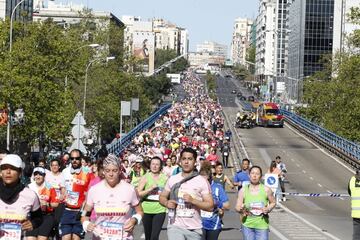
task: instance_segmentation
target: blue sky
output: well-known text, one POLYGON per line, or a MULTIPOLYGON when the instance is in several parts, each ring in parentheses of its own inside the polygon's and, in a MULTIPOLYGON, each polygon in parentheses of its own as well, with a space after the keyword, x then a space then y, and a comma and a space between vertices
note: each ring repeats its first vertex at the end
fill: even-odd
MULTIPOLYGON (((195 50, 197 44, 206 40, 213 41, 230 46, 233 23, 236 17, 255 18, 258 6, 258 0, 172 0, 71 0, 71 2, 84 4, 95 10, 111 11, 120 18, 123 15, 129 15, 140 16, 144 19, 155 17, 163 18, 189 30, 190 50, 195 50)), ((70 2, 70 0, 56 0, 56 2, 70 2)))

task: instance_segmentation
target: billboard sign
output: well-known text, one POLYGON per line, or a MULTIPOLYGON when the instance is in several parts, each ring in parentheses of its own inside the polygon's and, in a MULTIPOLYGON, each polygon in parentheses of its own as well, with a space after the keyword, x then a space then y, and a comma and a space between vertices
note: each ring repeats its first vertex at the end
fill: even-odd
POLYGON ((136 72, 151 73, 154 71, 154 61, 155 53, 154 42, 155 36, 153 32, 134 32, 133 35, 133 54, 136 59, 139 60, 139 69, 135 69, 136 72))

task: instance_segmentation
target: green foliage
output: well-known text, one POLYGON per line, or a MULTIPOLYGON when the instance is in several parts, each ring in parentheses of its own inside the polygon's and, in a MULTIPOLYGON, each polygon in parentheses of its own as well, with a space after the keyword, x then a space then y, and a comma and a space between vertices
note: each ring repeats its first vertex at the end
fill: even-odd
POLYGON ((236 77, 237 78, 241 80, 245 79, 250 76, 250 73, 248 69, 243 65, 238 64, 240 65, 235 65, 233 68, 233 72, 236 77))
POLYGON ((216 86, 216 78, 212 73, 211 75, 210 71, 207 71, 206 78, 207 83, 207 87, 209 94, 210 97, 214 100, 218 99, 217 98, 216 93, 217 84, 216 86))
POLYGON ((354 141, 360 141, 360 81, 360 56, 348 53, 343 53, 337 55, 324 71, 320 72, 309 78, 307 78, 304 84, 304 102, 308 104, 308 107, 300 109, 300 113, 312 121, 317 123, 329 130, 341 136, 354 141))
POLYGON ((168 94, 171 87, 171 80, 165 76, 167 75, 165 74, 161 74, 157 76, 147 77, 143 77, 142 80, 142 85, 144 89, 145 93, 149 98, 152 103, 155 104, 159 102, 162 96, 168 94))
POLYGON ((171 65, 170 73, 178 73, 185 70, 190 66, 188 61, 184 58, 183 57, 179 59, 171 65))
MULTIPOLYGON (((129 74, 123 71, 125 64, 123 60, 123 28, 113 23, 108 24, 108 19, 94 19, 90 12, 83 12, 84 19, 77 24, 65 29, 50 20, 24 24, 14 23, 13 52, 9 52, 9 21, 0 21, 0 107, 4 108, 9 103, 12 110, 23 108, 25 115, 25 124, 12 127, 12 136, 16 146, 20 142, 44 145, 50 142, 63 142, 64 146, 69 146, 65 139, 70 135, 71 121, 77 111, 82 111, 84 92, 85 69, 89 62, 95 59, 100 59, 91 65, 88 71, 88 79, 86 113, 87 127, 92 128, 96 127, 102 138, 113 138, 119 127, 120 101, 135 98, 140 98, 140 111, 136 114, 142 119, 146 118, 152 111, 153 103, 158 102, 162 95, 166 93, 170 87, 170 81, 164 76, 153 78, 146 78, 129 74), (117 60, 106 63, 102 60, 107 56, 115 56, 117 60), (98 49, 92 49, 88 45, 92 43, 96 43, 106 47, 98 49), (41 144, 38 139, 42 139, 41 144)), ((0 134, 2 143, 4 143, 6 127, 1 127, 0 134)), ((132 67, 136 65, 134 60, 132 67)))
POLYGON ((157 49, 155 52, 155 68, 157 68, 164 64, 165 63, 177 57, 177 54, 175 50, 169 49, 157 49))
MULTIPOLYGON (((255 60, 256 50, 255 46, 254 46, 247 48, 246 57, 246 61, 253 63, 255 63, 255 60)), ((256 73, 255 72, 255 67, 254 65, 250 65, 249 68, 249 72, 252 74, 256 73)))

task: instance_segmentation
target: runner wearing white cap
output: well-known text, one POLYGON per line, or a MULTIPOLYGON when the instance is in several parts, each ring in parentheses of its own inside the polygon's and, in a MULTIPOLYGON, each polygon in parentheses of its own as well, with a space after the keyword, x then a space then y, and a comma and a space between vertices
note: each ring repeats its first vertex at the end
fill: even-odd
POLYGON ((23 185, 20 180, 22 172, 24 168, 24 164, 22 160, 18 155, 12 154, 7 154, 2 160, 0 164, 2 179, 0 179, 0 217, 1 221, 0 226, 0 238, 4 237, 15 236, 19 239, 21 238, 23 231, 29 231, 40 226, 42 222, 42 213, 40 207, 40 203, 36 193, 23 185))

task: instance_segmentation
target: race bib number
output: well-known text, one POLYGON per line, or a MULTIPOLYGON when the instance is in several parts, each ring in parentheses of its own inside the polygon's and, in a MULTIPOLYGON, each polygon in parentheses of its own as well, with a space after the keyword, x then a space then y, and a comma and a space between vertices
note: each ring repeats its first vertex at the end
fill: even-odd
POLYGON ((97 231, 99 235, 99 237, 103 240, 119 240, 123 239, 123 224, 121 223, 104 221, 104 222, 99 223, 97 226, 97 231))
POLYGON ((21 224, 19 223, 0 223, 0 239, 3 240, 20 240, 21 238, 21 224))
POLYGON ((79 197, 79 193, 77 192, 71 191, 67 191, 66 203, 70 205, 72 205, 76 206, 78 203, 79 197))
POLYGON ((161 193, 163 190, 163 188, 158 188, 157 190, 153 191, 149 194, 147 198, 148 200, 159 201, 159 197, 161 193))
POLYGON ((253 215, 258 216, 260 216, 263 212, 262 210, 264 207, 265 206, 263 202, 253 202, 255 203, 250 203, 250 211, 253 215))
POLYGON ((185 203, 184 199, 180 198, 178 200, 178 205, 176 211, 176 215, 179 217, 187 218, 191 218, 193 217, 195 213, 195 209, 193 209, 191 204, 189 204, 185 203))
POLYGON ((213 216, 213 212, 209 212, 201 210, 201 217, 204 218, 211 218, 213 216))
POLYGON ((224 154, 223 152, 224 156, 228 156, 228 152, 224 152, 224 154))

